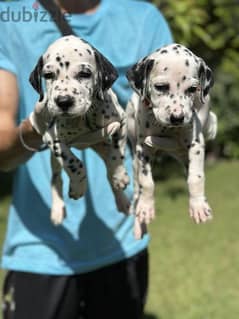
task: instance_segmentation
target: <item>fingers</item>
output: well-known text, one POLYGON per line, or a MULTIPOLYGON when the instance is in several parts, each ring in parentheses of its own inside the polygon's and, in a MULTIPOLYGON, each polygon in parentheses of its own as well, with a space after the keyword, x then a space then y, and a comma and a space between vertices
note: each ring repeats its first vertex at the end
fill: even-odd
POLYGON ((34 111, 30 113, 29 118, 29 120, 32 126, 39 134, 43 135, 43 134, 47 128, 47 124, 49 120, 46 105, 46 97, 43 101, 39 102, 37 102, 35 106, 34 111))
POLYGON ((112 122, 114 123, 110 123, 107 127, 106 125, 106 133, 108 137, 110 135, 111 136, 118 131, 120 127, 120 123, 118 122, 112 122))

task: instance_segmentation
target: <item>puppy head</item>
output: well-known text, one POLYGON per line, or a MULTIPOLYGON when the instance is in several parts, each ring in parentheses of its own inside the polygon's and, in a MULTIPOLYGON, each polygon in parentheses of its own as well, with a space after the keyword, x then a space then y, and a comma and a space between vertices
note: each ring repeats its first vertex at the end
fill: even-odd
POLYGON ((100 53, 86 42, 78 37, 72 36, 67 36, 61 38, 53 43, 39 60, 35 68, 30 76, 30 82, 35 89, 40 95, 40 100, 46 97, 48 110, 54 116, 58 116, 62 115, 71 117, 82 116, 90 109, 93 99, 104 99, 104 92, 110 88, 117 77, 117 72, 110 62, 100 53))
POLYGON ((132 69, 128 71, 127 76, 133 88, 140 96, 144 106, 152 109, 155 117, 158 122, 164 125, 173 126, 183 126, 189 124, 192 120, 194 109, 194 102, 197 97, 201 103, 205 103, 205 98, 208 94, 210 88, 213 84, 212 75, 211 71, 204 61, 196 56, 184 46, 177 44, 171 44, 160 49, 138 62, 132 69))

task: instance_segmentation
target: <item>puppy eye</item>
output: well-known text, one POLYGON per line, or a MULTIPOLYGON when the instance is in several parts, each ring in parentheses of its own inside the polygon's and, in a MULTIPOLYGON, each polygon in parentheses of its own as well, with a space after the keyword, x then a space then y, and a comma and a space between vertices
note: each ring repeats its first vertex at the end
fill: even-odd
POLYGON ((55 73, 53 72, 45 72, 43 75, 44 78, 47 79, 54 79, 55 77, 55 73))
POLYGON ((169 84, 155 84, 154 86, 157 91, 163 93, 165 93, 169 91, 169 84))
POLYGON ((85 71, 81 71, 77 74, 77 78, 80 79, 87 79, 91 77, 92 73, 90 70, 83 70, 85 71))
POLYGON ((191 93, 195 93, 197 89, 197 87, 196 86, 192 86, 190 87, 186 90, 187 91, 185 92, 190 94, 191 93))

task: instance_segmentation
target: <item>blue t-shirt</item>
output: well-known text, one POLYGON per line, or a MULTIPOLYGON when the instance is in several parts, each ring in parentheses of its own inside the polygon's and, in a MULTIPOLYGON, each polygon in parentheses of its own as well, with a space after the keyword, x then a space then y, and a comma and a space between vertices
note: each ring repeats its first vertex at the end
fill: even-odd
MULTIPOLYGON (((53 226, 50 220, 51 194, 50 178, 51 174, 49 150, 35 154, 24 164, 19 166, 15 176, 13 198, 10 208, 6 238, 3 249, 2 268, 40 273, 57 274, 67 274, 87 272, 132 256, 146 247, 149 240, 148 235, 144 236, 142 240, 135 240, 133 234, 133 217, 117 212, 113 195, 106 176, 106 169, 102 160, 90 149, 83 151, 77 151, 78 156, 82 159, 86 167, 88 182, 88 190, 84 197, 76 201, 69 199, 68 194, 69 179, 63 171, 64 185, 63 192, 67 210, 67 216, 62 225, 58 227, 53 226)), ((172 42, 170 31, 163 17, 153 5, 143 2, 123 0, 116 1, 102 0, 98 10, 93 14, 73 14, 67 18, 76 34, 88 41, 107 57, 118 69, 119 77, 113 87, 122 105, 125 105, 131 93, 125 74, 126 70, 142 57, 150 53, 161 46, 172 42)), ((26 118, 33 109, 38 96, 31 86, 28 80, 30 74, 38 59, 51 43, 61 36, 56 26, 44 12, 43 8, 28 0, 0 3, 0 68, 8 70, 15 74, 18 80, 20 100, 19 105, 18 122, 26 118)), ((127 150, 126 165, 132 181, 132 161, 127 150)), ((125 192, 130 198, 132 194, 132 182, 125 192)))

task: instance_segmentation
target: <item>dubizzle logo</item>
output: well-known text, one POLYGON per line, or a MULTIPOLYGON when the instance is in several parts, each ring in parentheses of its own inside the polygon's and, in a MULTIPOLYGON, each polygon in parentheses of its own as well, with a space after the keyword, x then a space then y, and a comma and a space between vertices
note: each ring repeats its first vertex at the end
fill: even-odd
MULTIPOLYGON (((42 22, 47 22, 59 20, 63 19, 69 20, 71 19, 71 15, 66 13, 62 14, 58 12, 52 13, 54 14, 49 14, 45 9, 40 7, 40 3, 36 0, 29 7, 25 5, 21 6, 21 1, 19 1, 19 6, 13 8, 9 5, 8 7, 7 5, 3 7, 3 10, 0 10, 0 22, 7 22, 11 21, 16 23, 19 22, 37 22, 35 23, 42 22)), ((9 0, 5 2, 10 2, 13 0, 9 0)))

